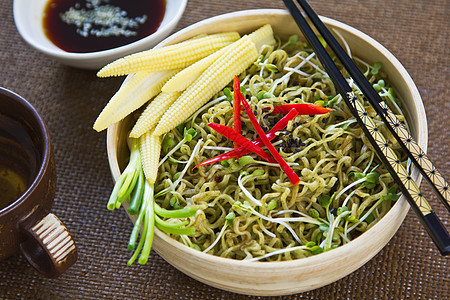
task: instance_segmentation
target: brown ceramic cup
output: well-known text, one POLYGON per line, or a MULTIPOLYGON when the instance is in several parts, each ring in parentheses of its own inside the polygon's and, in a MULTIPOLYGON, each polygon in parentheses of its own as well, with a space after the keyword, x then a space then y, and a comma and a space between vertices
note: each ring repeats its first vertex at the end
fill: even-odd
MULTIPOLYGON (((0 209, 0 261, 16 253, 20 252, 36 270, 48 277, 57 277, 73 264, 77 258, 77 251, 74 242, 67 229, 55 215, 49 212, 54 199, 56 178, 54 161, 50 141, 49 133, 43 120, 33 106, 20 96, 8 90, 0 88, 0 117, 3 115, 18 122, 26 131, 31 138, 36 150, 36 169, 28 187, 22 195, 7 206, 0 209)), ((0 156, 0 160, 5 158, 0 156)))

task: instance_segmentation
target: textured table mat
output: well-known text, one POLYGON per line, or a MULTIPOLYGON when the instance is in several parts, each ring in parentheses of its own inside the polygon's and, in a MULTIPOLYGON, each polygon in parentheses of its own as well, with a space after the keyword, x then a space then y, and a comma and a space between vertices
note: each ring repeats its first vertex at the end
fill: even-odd
MULTIPOLYGON (((51 135, 58 175, 56 195, 53 210, 68 227, 78 246, 79 261, 59 279, 46 279, 35 272, 21 256, 17 255, 0 262, 0 299, 224 299, 260 299, 219 290, 201 283, 178 271, 153 252, 147 265, 125 266, 130 254, 126 247, 132 224, 122 210, 111 212, 106 210, 106 202, 113 185, 106 156, 106 133, 95 133, 91 125, 107 101, 120 85, 122 79, 98 79, 94 72, 64 66, 34 50, 23 41, 16 30, 12 15, 12 0, 1 0, 0 5, 0 85, 21 94, 35 106, 47 122, 51 135)), ((319 14, 339 20, 366 33, 380 42, 400 60, 411 75, 423 98, 429 125, 429 155, 446 177, 450 179, 449 146, 449 61, 449 30, 450 2, 446 0, 401 0, 393 1, 371 0, 310 0, 310 4, 319 14)), ((403 224, 388 245, 363 267, 346 277, 320 289, 285 297, 285 299, 448 299, 450 284, 448 258, 441 257, 411 210, 403 224)), ((284 8, 281 0, 210 1, 190 0, 185 13, 177 28, 180 29, 205 18, 232 11, 257 8, 284 8)), ((429 188, 424 188, 426 196, 449 228, 449 216, 439 204, 429 188)))

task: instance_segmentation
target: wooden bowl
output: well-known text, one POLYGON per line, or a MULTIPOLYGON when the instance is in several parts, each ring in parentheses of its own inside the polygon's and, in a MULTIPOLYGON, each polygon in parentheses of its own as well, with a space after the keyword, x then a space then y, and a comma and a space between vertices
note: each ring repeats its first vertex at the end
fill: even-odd
MULTIPOLYGON (((184 273, 206 284, 229 291, 251 295, 286 295, 310 290, 327 285, 351 273, 367 262, 385 246, 400 226, 409 209, 409 205, 402 196, 385 216, 368 231, 349 243, 327 252, 310 257, 291 261, 275 262, 249 262, 219 257, 197 251, 178 242, 156 229, 153 245, 154 250, 169 263, 184 273)), ((347 25, 328 18, 321 18, 328 27, 337 31, 348 43, 353 54, 372 64, 378 61, 381 62, 405 108, 416 141, 426 151, 428 138, 426 117, 422 101, 416 86, 403 66, 391 53, 380 44, 365 34, 347 25)), ((281 37, 296 33, 302 36, 297 26, 287 11, 274 9, 261 9, 235 12, 207 19, 192 25, 172 35, 160 43, 157 47, 185 40, 201 33, 210 33, 236 30, 242 34, 248 33, 267 23, 271 24, 275 32, 281 37)), ((120 174, 119 163, 125 161, 128 151, 126 147, 126 135, 131 125, 128 119, 109 127, 107 135, 107 149, 111 171, 115 181, 120 174)), ((413 178, 420 184, 420 177, 417 169, 413 169, 413 178)), ((134 221, 135 217, 129 216, 134 221)))

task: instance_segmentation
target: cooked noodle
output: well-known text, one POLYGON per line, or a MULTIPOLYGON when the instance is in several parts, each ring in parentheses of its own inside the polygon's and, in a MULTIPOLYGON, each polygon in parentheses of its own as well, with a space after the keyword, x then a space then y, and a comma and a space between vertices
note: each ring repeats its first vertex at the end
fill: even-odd
MULTIPOLYGON (((170 190, 165 194, 161 192, 156 201, 164 208, 191 206, 198 208, 197 214, 189 219, 190 225, 196 228, 195 236, 172 236, 179 241, 201 251, 228 258, 273 261, 296 259, 313 255, 312 247, 328 250, 349 242, 374 225, 392 206, 397 197, 387 197, 397 193, 392 178, 374 152, 372 147, 311 49, 304 43, 298 42, 272 47, 265 47, 260 58, 244 73, 239 76, 242 85, 246 90, 246 97, 265 133, 283 116, 269 113, 274 105, 293 103, 314 103, 318 101, 333 107, 334 111, 326 114, 313 116, 299 115, 271 142, 300 178, 300 184, 293 186, 286 175, 279 167, 260 163, 262 159, 250 153, 255 162, 242 166, 236 159, 192 169, 199 163, 233 149, 233 143, 205 125, 212 122, 232 127, 233 117, 232 104, 222 92, 184 124, 185 129, 193 128, 198 134, 193 140, 185 144, 160 165, 155 191, 170 190), (355 178, 354 173, 369 174, 373 170, 380 175, 375 185, 365 184, 365 177, 355 178), (332 202, 328 208, 323 203, 331 196, 332 202), (186 165, 193 154, 193 162, 187 169, 186 165)), ((247 115, 242 113, 242 135, 251 140, 257 139, 257 135, 247 115)), ((399 146, 382 123, 376 122, 402 161, 406 159, 399 146)), ((182 129, 178 128, 167 133, 165 139, 172 139, 177 143, 183 139, 182 129)), ((368 113, 377 120, 376 114, 349 78, 359 100, 364 102, 368 113)), ((384 76, 381 72, 375 75, 369 72, 368 79, 374 84, 384 76)), ((392 107, 400 119, 405 120, 397 105, 392 107)), ((370 66, 358 60, 363 72, 370 70, 370 66)))

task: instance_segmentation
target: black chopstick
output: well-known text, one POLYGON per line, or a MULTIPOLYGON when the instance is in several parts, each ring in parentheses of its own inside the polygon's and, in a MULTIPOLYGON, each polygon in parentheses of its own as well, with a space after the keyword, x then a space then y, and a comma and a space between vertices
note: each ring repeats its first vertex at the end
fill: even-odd
POLYGON ((308 3, 304 0, 297 0, 297 1, 323 38, 331 48, 360 89, 369 101, 375 110, 412 161, 433 188, 435 192, 448 211, 450 211, 450 190, 449 185, 439 171, 430 160, 414 139, 382 99, 378 93, 347 54, 308 3))
MULTIPOLYGON (((307 40, 311 45, 320 61, 337 88, 377 153, 391 174, 394 179, 399 185, 406 198, 428 233, 440 251, 442 255, 448 255, 450 252, 450 235, 430 206, 411 177, 404 168, 401 163, 387 143, 385 139, 365 110, 364 106, 358 101, 353 91, 315 34, 292 0, 283 0, 297 24, 307 40)), ((388 123, 385 124, 389 127, 388 123)))

